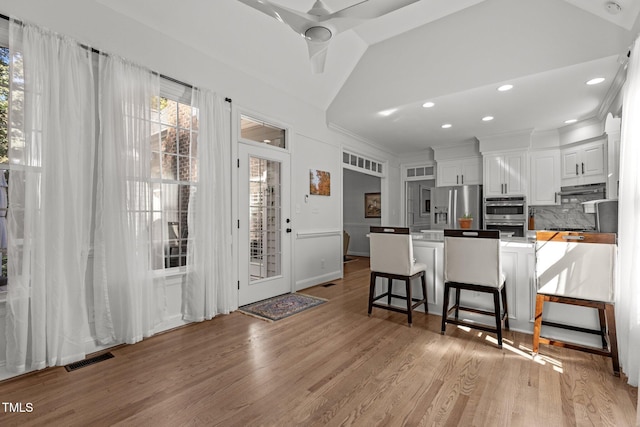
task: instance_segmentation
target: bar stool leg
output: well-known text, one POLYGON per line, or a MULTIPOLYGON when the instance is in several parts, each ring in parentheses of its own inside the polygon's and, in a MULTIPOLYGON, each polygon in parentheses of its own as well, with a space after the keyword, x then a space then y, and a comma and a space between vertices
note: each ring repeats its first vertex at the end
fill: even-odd
POLYGON ((532 352, 537 355, 539 348, 539 341, 541 329, 542 317, 543 308, 545 297, 541 294, 537 294, 536 299, 536 305, 534 321, 533 344, 532 352))
POLYGON ((617 337, 616 325, 615 316, 615 312, 613 304, 605 304, 606 320, 608 324, 608 331, 609 343, 611 355, 614 374, 616 377, 620 377, 620 370, 618 354, 617 337))
POLYGON ((405 279, 406 289, 407 311, 409 327, 413 326, 412 325, 412 300, 411 283, 411 279, 408 277, 405 279))
POLYGON ((504 315, 505 329, 509 331, 509 314, 507 298, 506 287, 506 282, 505 282, 501 290, 502 301, 504 310, 504 315))
POLYGON ((502 328, 501 324, 502 324, 500 309, 500 293, 497 288, 493 292, 495 318, 497 338, 498 340, 498 347, 502 349, 502 328))
POLYGON ((421 284, 423 295, 425 311, 426 315, 428 312, 428 302, 427 298, 426 281, 425 274, 426 273, 422 272, 421 279, 421 284))
POLYGON ((368 316, 370 317, 372 313, 373 304, 375 288, 376 280, 376 276, 375 272, 371 272, 370 277, 370 286, 369 295, 368 312, 368 316))
POLYGON ((444 335, 445 333, 446 327, 447 311, 448 313, 449 303, 450 285, 449 283, 445 283, 444 298, 443 305, 443 309, 441 321, 441 334, 444 335))

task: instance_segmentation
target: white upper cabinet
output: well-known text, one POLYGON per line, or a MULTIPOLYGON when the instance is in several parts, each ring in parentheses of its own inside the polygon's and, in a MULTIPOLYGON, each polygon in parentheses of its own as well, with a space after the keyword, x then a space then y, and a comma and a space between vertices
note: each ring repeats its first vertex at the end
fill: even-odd
POLYGON ((598 140, 561 149, 561 185, 565 186, 589 184, 606 182, 607 178, 606 174, 607 168, 607 151, 605 138, 598 140))
POLYGON ((559 149, 553 149, 541 151, 532 151, 529 153, 530 165, 530 187, 528 203, 530 206, 541 205, 555 205, 560 203, 560 199, 557 195, 561 188, 560 169, 561 158, 559 149))
POLYGON ((482 184, 482 163, 481 158, 477 157, 465 158, 453 160, 439 161, 437 164, 437 186, 450 186, 463 185, 482 184))
POLYGON ((485 196, 522 195, 527 195, 527 190, 526 185, 527 181, 526 176, 527 171, 526 167, 527 151, 512 151, 514 152, 493 153, 484 156, 484 192, 485 196))

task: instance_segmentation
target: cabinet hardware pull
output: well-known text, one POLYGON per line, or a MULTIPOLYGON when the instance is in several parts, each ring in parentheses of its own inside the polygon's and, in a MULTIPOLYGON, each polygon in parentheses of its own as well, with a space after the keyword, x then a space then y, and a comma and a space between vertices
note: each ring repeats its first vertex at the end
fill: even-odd
POLYGON ((576 166, 576 175, 579 175, 578 166, 578 164, 574 165, 576 166))
POLYGON ((584 162, 582 162, 582 174, 586 173, 585 172, 584 167, 584 162))
POLYGON ((459 175, 457 175, 456 178, 456 184, 459 184, 459 175))
POLYGON ((461 175, 461 184, 465 185, 464 184, 464 175, 461 175))

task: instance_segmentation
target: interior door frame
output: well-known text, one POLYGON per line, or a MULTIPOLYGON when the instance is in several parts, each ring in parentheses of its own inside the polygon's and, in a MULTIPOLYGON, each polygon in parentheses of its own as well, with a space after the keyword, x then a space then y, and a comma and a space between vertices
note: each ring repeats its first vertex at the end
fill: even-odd
MULTIPOLYGON (((289 175, 281 177, 291 182, 293 170, 293 133, 292 126, 281 121, 244 107, 232 104, 231 113, 231 133, 232 141, 231 158, 233 171, 232 176, 232 216, 234 225, 232 234, 233 248, 233 279, 236 284, 236 301, 235 308, 239 307, 240 301, 240 232, 238 225, 240 218, 239 191, 240 175, 238 165, 240 143, 257 147, 267 147, 271 149, 289 154, 289 175), (279 127, 285 130, 285 149, 279 148, 241 138, 240 121, 242 114, 279 127)), ((287 233, 290 240, 290 254, 288 262, 289 269, 288 273, 291 280, 290 292, 295 292, 295 268, 294 264, 295 240, 292 233, 287 233)), ((283 216, 293 219, 291 207, 293 201, 293 186, 290 184, 289 195, 290 204, 288 213, 283 211, 283 216)))

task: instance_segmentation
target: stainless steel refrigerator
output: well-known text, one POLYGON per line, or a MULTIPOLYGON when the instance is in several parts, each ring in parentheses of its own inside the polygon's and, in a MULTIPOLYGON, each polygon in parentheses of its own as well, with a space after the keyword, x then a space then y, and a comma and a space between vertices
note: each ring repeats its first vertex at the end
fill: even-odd
POLYGON ((483 198, 481 185, 466 185, 464 186, 436 187, 431 189, 431 229, 455 229, 460 228, 458 224, 458 218, 468 215, 473 218, 472 229, 482 229, 483 225, 482 221, 483 215, 482 208, 483 198))

